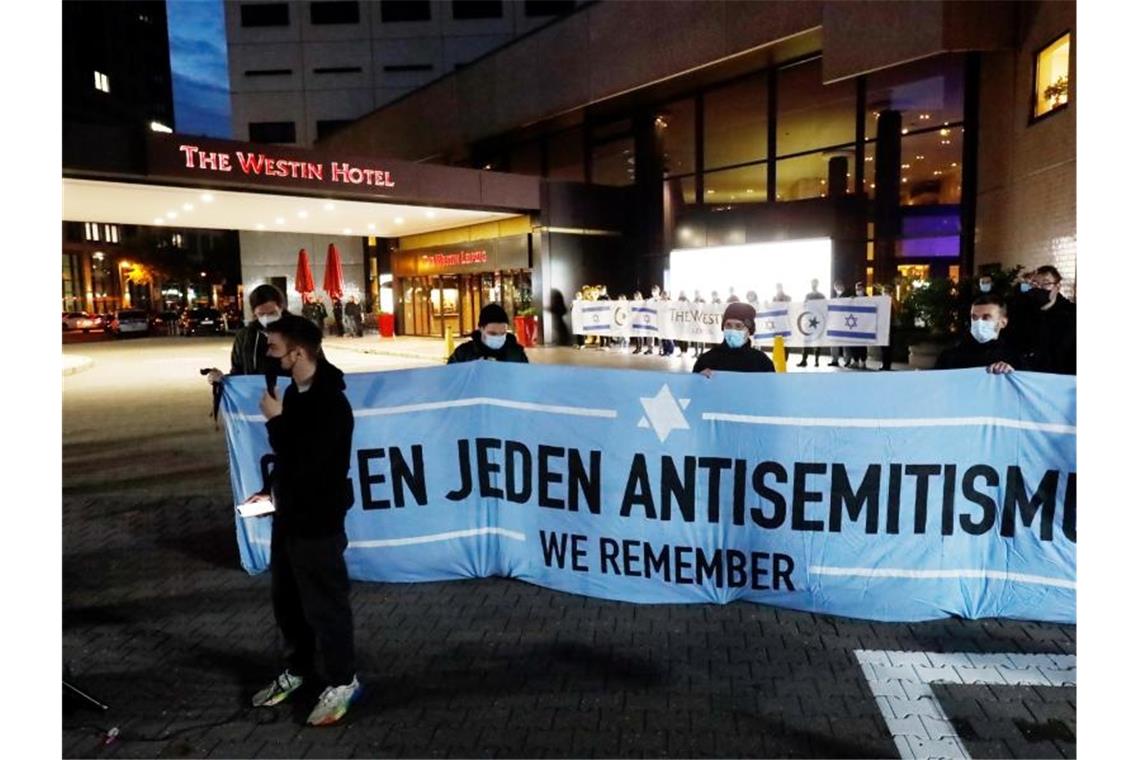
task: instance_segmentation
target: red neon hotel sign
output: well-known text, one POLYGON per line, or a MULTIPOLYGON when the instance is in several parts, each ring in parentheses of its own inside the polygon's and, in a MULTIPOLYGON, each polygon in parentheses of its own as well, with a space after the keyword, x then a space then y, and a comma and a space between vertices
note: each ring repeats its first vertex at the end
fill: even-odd
POLYGON ((260 176, 389 188, 394 188, 396 184, 389 171, 374 168, 354 166, 346 162, 316 162, 275 157, 267 153, 236 151, 231 152, 204 150, 195 144, 181 144, 177 147, 183 156, 185 168, 216 173, 230 173, 236 170, 248 176, 260 176))

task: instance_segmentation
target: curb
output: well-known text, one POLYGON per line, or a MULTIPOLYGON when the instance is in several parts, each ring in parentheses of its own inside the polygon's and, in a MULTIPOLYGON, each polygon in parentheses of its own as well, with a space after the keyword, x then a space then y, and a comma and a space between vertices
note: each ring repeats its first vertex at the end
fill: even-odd
POLYGON ((91 368, 94 364, 93 360, 87 357, 76 357, 77 361, 69 364, 65 364, 62 371, 63 376, 73 375, 91 368))

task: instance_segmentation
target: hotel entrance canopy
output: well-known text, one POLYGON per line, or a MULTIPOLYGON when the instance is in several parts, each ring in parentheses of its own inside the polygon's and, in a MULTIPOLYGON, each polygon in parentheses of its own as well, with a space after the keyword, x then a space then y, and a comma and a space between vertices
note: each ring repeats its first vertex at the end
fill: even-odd
POLYGON ((99 155, 92 145, 80 153, 94 158, 69 160, 66 142, 63 176, 63 216, 64 220, 212 229, 249 230, 396 237, 475 224, 539 211, 539 178, 535 177, 374 158, 346 156, 295 148, 173 135, 148 134, 143 145, 99 155))

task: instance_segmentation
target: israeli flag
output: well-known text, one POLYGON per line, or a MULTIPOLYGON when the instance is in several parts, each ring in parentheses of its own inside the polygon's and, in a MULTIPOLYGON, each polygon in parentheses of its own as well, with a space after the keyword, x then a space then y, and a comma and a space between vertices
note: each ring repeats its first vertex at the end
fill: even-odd
POLYGON ((596 331, 609 330, 611 326, 613 307, 612 303, 606 303, 601 305, 591 306, 583 306, 581 310, 583 321, 582 329, 585 331, 596 331))
POLYGON ((789 324, 789 306, 775 307, 766 305, 764 311, 757 312, 755 320, 755 331, 753 338, 758 340, 771 339, 777 336, 786 337, 792 336, 789 324))
POLYGON ((877 325, 878 309, 873 305, 862 305, 855 303, 844 303, 845 299, 828 304, 826 336, 836 338, 873 341, 877 340, 877 325))
POLYGON ((635 333, 644 334, 650 334, 659 332, 658 323, 658 313, 656 308, 648 305, 651 302, 639 302, 640 305, 633 306, 630 310, 632 314, 631 328, 635 333))

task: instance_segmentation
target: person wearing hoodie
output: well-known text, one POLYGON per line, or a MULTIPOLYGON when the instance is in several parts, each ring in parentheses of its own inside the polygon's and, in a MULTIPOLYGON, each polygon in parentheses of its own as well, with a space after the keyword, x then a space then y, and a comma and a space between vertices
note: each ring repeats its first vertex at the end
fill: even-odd
POLYGON ((274 705, 286 700, 305 680, 317 675, 315 667, 319 650, 325 688, 307 719, 308 725, 328 725, 339 722, 361 690, 356 674, 352 611, 349 598, 349 579, 343 553, 346 549, 345 516, 354 499, 349 474, 354 419, 342 371, 326 361, 321 350, 321 330, 308 320, 291 314, 267 325, 268 355, 278 360, 293 380, 280 398, 268 389, 259 402, 275 459, 266 489, 247 498, 247 504, 272 498, 274 508, 270 553, 271 589, 274 614, 287 648, 286 669, 251 699, 255 707, 274 705))
POLYGON ((1013 371, 1020 363, 1015 350, 1009 344, 1003 332, 1009 323, 1006 307, 1000 296, 985 295, 976 299, 971 306, 970 313, 971 326, 970 333, 956 346, 943 350, 936 363, 935 369, 959 369, 985 367, 993 374, 1003 374, 1013 371))
MULTIPOLYGON (((267 355, 268 343, 263 331, 267 326, 288 313, 285 308, 285 298, 277 288, 269 284, 260 284, 250 292, 249 301, 254 318, 236 333, 231 351, 231 367, 228 375, 265 374, 269 372, 277 374, 279 370, 279 363, 267 355)), ((225 376, 219 368, 212 368, 206 375, 208 382, 212 384, 220 383, 225 376)))
POLYGON ((447 360, 448 364, 482 360, 490 360, 521 363, 529 363, 524 350, 518 343, 514 336, 508 332, 508 316, 502 306, 496 303, 489 303, 481 309, 478 322, 479 328, 470 335, 470 340, 458 346, 447 360))
POLYGON ((743 301, 727 305, 722 320, 723 342, 698 356, 692 371, 711 378, 714 371, 755 372, 775 372, 774 365, 765 353, 751 346, 751 337, 755 332, 755 309, 743 301))

